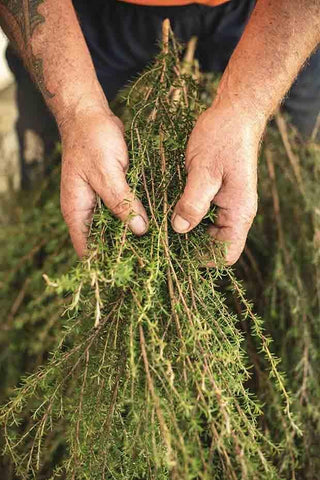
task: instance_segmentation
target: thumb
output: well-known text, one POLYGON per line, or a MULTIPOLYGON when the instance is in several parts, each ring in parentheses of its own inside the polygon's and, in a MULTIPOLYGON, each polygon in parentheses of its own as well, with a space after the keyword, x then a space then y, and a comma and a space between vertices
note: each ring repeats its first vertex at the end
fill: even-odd
POLYGON ((209 210, 211 202, 221 187, 222 179, 220 176, 214 179, 204 169, 194 168, 189 172, 184 192, 180 199, 177 203, 172 218, 172 225, 174 230, 179 233, 185 233, 197 226, 209 210))
POLYGON ((98 175, 91 179, 91 185, 93 188, 102 199, 104 203, 111 212, 121 220, 128 223, 130 230, 137 235, 142 235, 148 230, 148 218, 145 210, 141 202, 134 194, 130 188, 126 180, 125 170, 119 162, 109 163, 107 171, 102 175, 98 175))

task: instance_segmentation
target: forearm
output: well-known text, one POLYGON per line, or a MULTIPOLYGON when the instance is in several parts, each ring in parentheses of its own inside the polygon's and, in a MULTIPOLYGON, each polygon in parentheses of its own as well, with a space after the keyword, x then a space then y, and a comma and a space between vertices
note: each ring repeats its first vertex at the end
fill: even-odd
POLYGON ((108 110, 108 105, 96 76, 92 61, 75 13, 71 0, 0 0, 1 23, 6 33, 15 46, 57 120, 58 124, 62 124, 80 109, 89 108, 100 108, 108 110))
POLYGON ((290 87, 301 67, 320 41, 320 0, 258 0, 253 14, 221 80, 215 105, 222 104, 233 110, 235 115, 249 115, 261 134, 267 120, 275 110, 290 87))

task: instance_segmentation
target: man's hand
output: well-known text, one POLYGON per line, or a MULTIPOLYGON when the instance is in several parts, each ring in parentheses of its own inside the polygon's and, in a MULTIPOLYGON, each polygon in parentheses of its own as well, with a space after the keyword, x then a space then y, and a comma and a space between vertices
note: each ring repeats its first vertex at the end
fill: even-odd
POLYGON ((296 76, 303 63, 320 41, 320 0, 305 0, 300 2, 289 0, 257 0, 255 9, 221 79, 217 96, 212 107, 200 117, 191 136, 187 151, 187 161, 188 181, 183 195, 176 206, 173 218, 173 226, 177 232, 187 232, 199 223, 213 202, 219 207, 218 217, 211 231, 215 239, 230 242, 226 261, 231 264, 237 260, 244 246, 246 237, 256 211, 256 161, 259 142, 266 123, 277 107, 296 76))
POLYGON ((61 129, 63 156, 62 163, 61 186, 61 207, 64 218, 68 226, 73 245, 79 256, 85 255, 88 229, 96 201, 96 193, 100 196, 107 207, 119 218, 124 221, 128 221, 129 228, 137 235, 141 235, 145 233, 148 227, 147 215, 140 201, 134 197, 126 181, 126 173, 128 166, 128 154, 121 121, 108 111, 98 111, 94 109, 82 113, 78 112, 72 121, 66 121, 61 129))
POLYGON ((226 242, 228 246, 226 260, 229 265, 237 261, 244 247, 247 235, 257 210, 257 158, 260 136, 255 125, 250 120, 218 105, 210 108, 200 116, 189 140, 186 156, 186 165, 188 176, 184 193, 176 205, 172 219, 173 228, 180 233, 188 232, 196 226, 206 214, 212 203, 218 206, 218 213, 215 223, 209 229, 211 235, 218 241, 226 242))

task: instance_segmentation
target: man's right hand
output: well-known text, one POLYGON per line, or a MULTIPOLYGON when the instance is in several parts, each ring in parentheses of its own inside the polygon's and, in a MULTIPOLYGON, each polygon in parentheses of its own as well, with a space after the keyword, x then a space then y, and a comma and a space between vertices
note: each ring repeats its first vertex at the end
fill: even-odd
POLYGON ((73 245, 78 255, 83 256, 86 252, 86 244, 88 231, 96 201, 96 194, 100 196, 106 206, 110 209, 113 214, 123 221, 128 221, 128 225, 132 232, 138 235, 144 234, 148 227, 148 220, 146 212, 140 201, 134 195, 126 181, 126 174, 128 167, 128 153, 124 137, 124 129, 121 121, 108 110, 91 108, 64 122, 60 128, 62 140, 62 152, 63 150, 61 181, 61 208, 63 216, 68 226, 73 245))

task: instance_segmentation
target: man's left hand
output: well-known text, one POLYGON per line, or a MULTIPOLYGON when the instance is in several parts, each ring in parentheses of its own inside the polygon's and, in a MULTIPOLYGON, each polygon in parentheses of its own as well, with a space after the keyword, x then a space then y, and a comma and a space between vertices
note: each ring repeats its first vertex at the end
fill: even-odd
POLYGON ((227 246, 226 262, 230 265, 235 263, 241 254, 245 244, 247 235, 257 211, 257 160, 261 129, 257 128, 255 120, 251 120, 250 115, 239 115, 231 108, 227 108, 217 105, 210 108, 200 116, 189 139, 186 155, 186 167, 188 175, 184 192, 177 204, 172 219, 172 224, 175 231, 179 233, 184 233, 188 232, 198 225, 210 208, 212 203, 218 207, 217 215, 214 225, 209 226, 209 232, 216 241, 226 242, 227 246))

